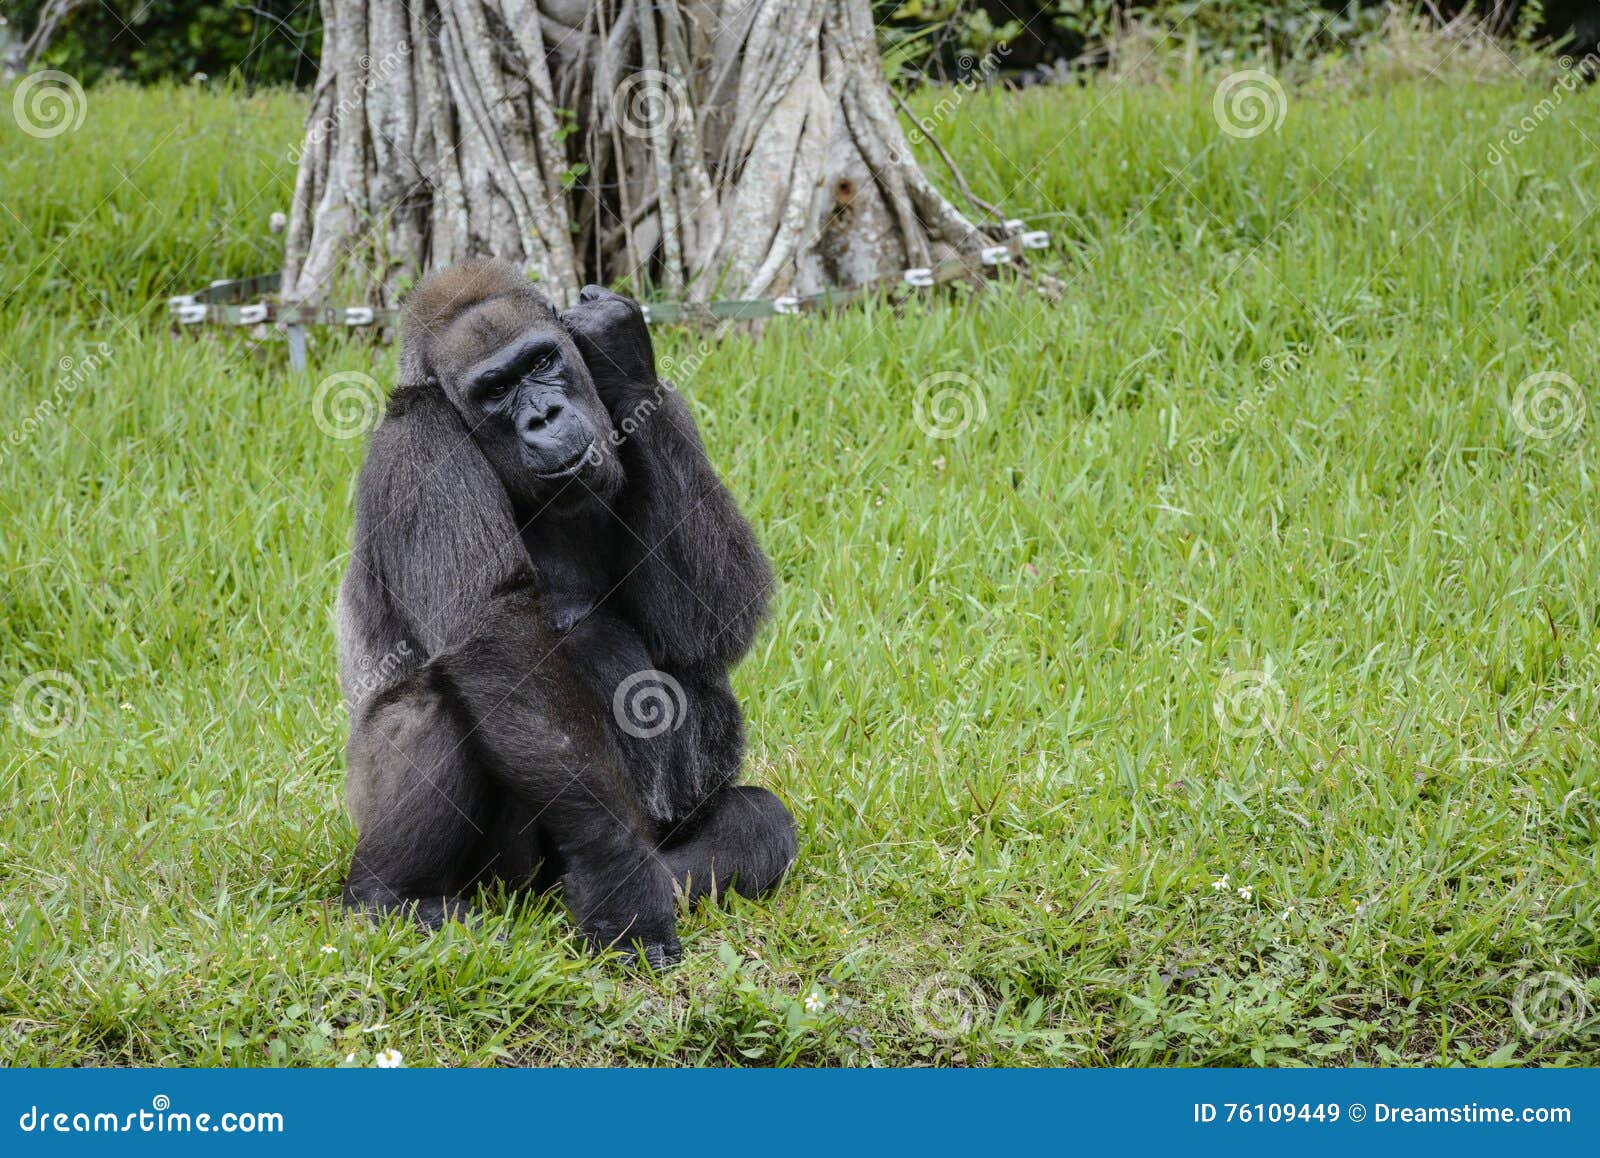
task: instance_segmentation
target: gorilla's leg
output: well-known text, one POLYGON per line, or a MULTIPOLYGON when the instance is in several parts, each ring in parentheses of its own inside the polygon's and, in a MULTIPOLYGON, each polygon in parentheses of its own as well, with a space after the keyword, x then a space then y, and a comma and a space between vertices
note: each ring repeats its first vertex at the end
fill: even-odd
POLYGON ((753 898, 775 887, 796 855, 795 825, 785 805, 770 791, 756 786, 728 786, 706 801, 689 821, 676 830, 666 825, 663 855, 676 882, 692 902, 704 896, 726 894, 729 890, 753 898))
POLYGON ((558 883, 566 870, 554 841, 539 823, 539 812, 497 784, 493 784, 487 809, 488 825, 470 859, 479 869, 470 887, 503 885, 509 892, 531 891, 542 894, 558 883))
POLYGON ((351 811, 360 834, 342 899, 346 907, 378 916, 398 911, 432 928, 468 915, 468 907, 455 896, 471 870, 466 858, 483 829, 485 787, 449 705, 429 686, 426 671, 374 699, 353 727, 349 747, 351 811))
POLYGON ((472 647, 449 653, 434 662, 473 725, 469 742, 497 787, 516 799, 530 846, 547 840, 564 870, 565 900, 589 941, 598 948, 616 948, 626 953, 637 943, 652 966, 668 965, 679 957, 672 878, 650 839, 651 830, 625 776, 619 752, 596 705, 540 627, 535 609, 508 598, 488 618, 472 647))

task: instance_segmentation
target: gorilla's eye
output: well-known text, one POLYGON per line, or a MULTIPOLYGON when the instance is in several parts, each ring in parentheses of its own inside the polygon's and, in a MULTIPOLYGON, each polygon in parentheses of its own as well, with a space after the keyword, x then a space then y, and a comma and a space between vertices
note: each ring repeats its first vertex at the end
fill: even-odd
POLYGON ((476 392, 479 399, 485 402, 499 401, 505 397, 509 391, 511 383, 509 378, 503 378, 480 382, 476 392))

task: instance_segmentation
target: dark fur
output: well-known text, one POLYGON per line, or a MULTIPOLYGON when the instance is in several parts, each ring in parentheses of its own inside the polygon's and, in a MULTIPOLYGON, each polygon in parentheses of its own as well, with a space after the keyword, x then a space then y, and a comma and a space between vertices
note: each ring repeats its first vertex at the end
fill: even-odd
POLYGON ((727 679, 763 617, 772 576, 754 535, 710 465, 684 401, 657 381, 649 338, 636 304, 591 286, 579 305, 559 316, 511 268, 473 262, 427 279, 408 301, 400 379, 359 476, 354 549, 339 597, 341 675, 352 716, 347 793, 360 835, 344 896, 346 905, 370 912, 405 911, 431 925, 466 912, 462 896, 479 883, 541 888, 559 880, 583 933, 597 946, 640 947, 654 964, 676 959, 674 891, 696 897, 731 890, 754 895, 774 886, 794 856, 793 822, 781 801, 763 789, 734 785, 743 751, 742 716, 727 679), (643 739, 620 726, 612 704, 620 683, 649 668, 666 673, 683 689, 683 710, 671 703, 675 726, 643 739), (577 468, 566 464, 586 436, 592 444, 577 468))

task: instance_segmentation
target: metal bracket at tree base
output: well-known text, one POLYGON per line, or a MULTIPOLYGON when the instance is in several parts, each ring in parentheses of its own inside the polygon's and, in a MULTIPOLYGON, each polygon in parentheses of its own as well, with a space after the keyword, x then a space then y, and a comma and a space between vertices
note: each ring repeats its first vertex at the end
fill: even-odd
MULTIPOLYGON (((1011 262, 1026 251, 1049 248, 1048 232, 1025 230, 1021 221, 1007 220, 1007 238, 972 255, 959 255, 930 266, 905 270, 898 281, 885 280, 854 287, 829 289, 814 294, 763 299, 736 299, 699 303, 686 301, 641 303, 648 324, 688 323, 753 319, 830 309, 897 287, 927 287, 964 278, 1011 262)), ((305 328, 311 326, 360 327, 393 325, 401 319, 402 309, 363 306, 349 307, 278 303, 271 298, 281 287, 281 274, 274 273, 236 280, 221 280, 196 293, 167 299, 169 314, 180 327, 203 324, 231 326, 271 324, 284 326, 289 340, 291 365, 297 370, 305 366, 305 328)))

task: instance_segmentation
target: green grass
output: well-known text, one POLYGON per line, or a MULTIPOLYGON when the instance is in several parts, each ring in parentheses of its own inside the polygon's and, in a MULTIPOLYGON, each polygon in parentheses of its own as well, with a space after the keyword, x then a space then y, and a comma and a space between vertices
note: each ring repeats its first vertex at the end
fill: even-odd
POLYGON ((1600 763, 1598 759, 1600 372, 1600 100, 1574 92, 1499 166, 1487 151, 1550 87, 1504 79, 1292 90, 1282 131, 1242 141, 1218 133, 1208 84, 970 96, 939 129, 978 191, 1054 234, 1058 302, 1020 283, 776 322, 699 351, 686 331, 664 336, 716 461, 749 511, 782 579, 770 624, 735 679, 749 717, 748 776, 788 799, 803 828, 799 865, 771 902, 684 916, 685 965, 653 979, 584 956, 558 906, 497 904, 488 926, 434 936, 343 920, 334 903, 354 838, 341 806, 344 734, 329 613, 350 534, 351 484, 363 446, 321 433, 311 403, 318 380, 345 369, 392 377, 393 350, 323 336, 303 377, 289 372, 283 347, 233 333, 169 334, 157 298, 278 264, 267 215, 289 204, 297 97, 96 89, 80 131, 41 142, 0 119, 0 705, 37 672, 66 672, 83 692, 49 740, 0 720, 0 1059, 22 1064, 366 1064, 384 1047, 423 1063, 1080 1064, 1600 1063, 1600 763), (1568 374, 1588 413, 1556 438, 1530 437, 1514 419, 1517 384, 1548 370, 1568 374), (957 438, 925 436, 914 403, 940 373, 986 412, 957 438), (102 362, 66 389, 62 359, 81 365, 104 342, 102 362), (1245 716, 1218 716, 1218 693, 1239 685, 1245 716))

